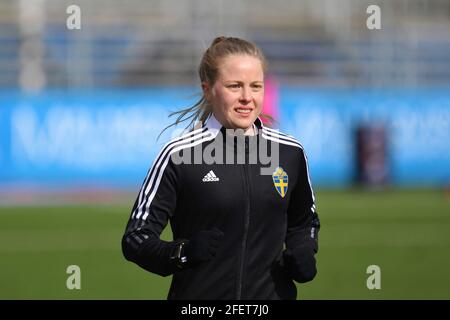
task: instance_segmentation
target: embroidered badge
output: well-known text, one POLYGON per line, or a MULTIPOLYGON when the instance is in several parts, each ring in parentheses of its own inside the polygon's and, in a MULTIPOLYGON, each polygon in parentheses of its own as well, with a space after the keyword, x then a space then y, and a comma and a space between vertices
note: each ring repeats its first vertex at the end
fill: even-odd
POLYGON ((274 185, 277 191, 281 196, 283 199, 286 194, 288 189, 288 176, 286 172, 280 167, 277 167, 273 173, 272 176, 274 185))

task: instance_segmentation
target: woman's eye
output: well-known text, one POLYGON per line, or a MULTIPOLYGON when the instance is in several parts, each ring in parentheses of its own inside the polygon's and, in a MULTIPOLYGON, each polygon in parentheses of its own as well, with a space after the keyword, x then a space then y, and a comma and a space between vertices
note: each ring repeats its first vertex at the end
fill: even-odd
POLYGON ((227 87, 231 88, 239 88, 239 84, 232 84, 227 87))

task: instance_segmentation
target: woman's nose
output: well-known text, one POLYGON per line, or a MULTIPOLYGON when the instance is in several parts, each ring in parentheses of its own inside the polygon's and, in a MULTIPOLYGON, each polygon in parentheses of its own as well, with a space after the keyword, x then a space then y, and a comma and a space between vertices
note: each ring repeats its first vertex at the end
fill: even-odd
POLYGON ((244 86, 241 92, 241 100, 244 101, 248 102, 252 100, 251 92, 250 88, 246 88, 244 86))

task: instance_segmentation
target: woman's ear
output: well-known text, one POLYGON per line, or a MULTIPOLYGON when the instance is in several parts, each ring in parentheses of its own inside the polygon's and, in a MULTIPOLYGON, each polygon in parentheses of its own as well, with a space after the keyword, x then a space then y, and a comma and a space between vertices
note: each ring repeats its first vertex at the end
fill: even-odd
POLYGON ((202 82, 201 85, 204 97, 209 103, 211 96, 211 88, 208 82, 202 82))

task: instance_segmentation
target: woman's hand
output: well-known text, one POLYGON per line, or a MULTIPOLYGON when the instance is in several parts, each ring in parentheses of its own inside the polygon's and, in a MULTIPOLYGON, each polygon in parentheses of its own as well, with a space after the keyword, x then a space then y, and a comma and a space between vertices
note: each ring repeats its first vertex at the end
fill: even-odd
POLYGON ((314 256, 315 252, 314 252, 313 248, 306 246, 299 246, 292 249, 288 248, 283 253, 284 264, 287 271, 289 272, 291 276, 296 282, 303 283, 313 280, 317 272, 316 265, 316 261, 314 256))
POLYGON ((198 263, 212 259, 216 254, 217 250, 219 247, 224 233, 218 229, 215 228, 211 230, 201 231, 194 236, 188 241, 184 247, 184 253, 187 259, 187 265, 194 265, 198 263))

